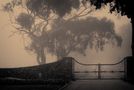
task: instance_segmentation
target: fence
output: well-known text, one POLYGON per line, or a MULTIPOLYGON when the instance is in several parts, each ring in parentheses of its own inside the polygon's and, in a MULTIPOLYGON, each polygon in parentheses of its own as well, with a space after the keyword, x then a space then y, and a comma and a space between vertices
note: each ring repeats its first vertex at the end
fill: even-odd
POLYGON ((120 79, 124 78, 125 73, 124 64, 125 59, 124 61, 124 59, 118 62, 119 63, 109 64, 85 64, 81 63, 74 59, 73 61, 74 65, 73 63, 74 67, 73 65, 74 69, 74 78, 77 79, 120 79))

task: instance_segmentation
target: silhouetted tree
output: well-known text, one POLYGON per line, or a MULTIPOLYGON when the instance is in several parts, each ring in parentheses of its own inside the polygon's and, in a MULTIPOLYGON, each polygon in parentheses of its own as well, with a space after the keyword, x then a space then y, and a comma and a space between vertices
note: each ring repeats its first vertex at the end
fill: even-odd
POLYGON ((134 9, 133 1, 131 0, 87 0, 85 1, 90 1, 92 5, 95 5, 96 7, 96 9, 100 9, 102 6, 102 4, 105 4, 110 3, 110 10, 111 12, 116 11, 119 13, 121 13, 121 15, 127 15, 128 18, 131 18, 132 28, 132 46, 131 44, 132 52, 132 56, 134 56, 134 20, 133 7, 134 9))
MULTIPOLYGON (((116 34, 114 30, 114 24, 109 20, 105 18, 101 20, 92 17, 85 19, 81 19, 79 18, 87 15, 95 9, 91 7, 87 0, 35 0, 12 0, 11 2, 7 3, 4 7, 4 11, 8 11, 9 14, 15 13, 15 10, 20 7, 24 9, 24 12, 20 13, 17 17, 16 16, 12 22, 12 17, 9 18, 11 18, 11 22, 16 29, 20 32, 27 35, 31 40, 31 43, 26 48, 26 49, 34 52, 37 56, 38 63, 41 64, 45 63, 46 59, 45 55, 45 51, 49 51, 50 53, 54 54, 59 58, 61 58, 67 56, 70 52, 75 51, 81 53, 85 56, 85 51, 89 45, 92 49, 93 46, 97 49, 103 50, 104 45, 111 42, 114 44, 117 43, 118 46, 120 46, 122 42, 122 40, 120 36, 116 35, 116 34), (72 11, 73 10, 78 10, 74 12, 76 14, 72 14, 72 11), (51 25, 51 29, 49 31, 48 29, 51 25), (101 25, 105 25, 105 27, 103 26, 101 25)), ((97 5, 93 3, 93 0, 91 0, 91 5, 94 5, 99 6, 99 4, 97 4, 97 5)), ((99 7, 95 8, 98 9, 99 7)))
POLYGON ((118 45, 116 46, 121 46, 122 40, 122 38, 115 33, 114 28, 114 23, 111 21, 104 18, 100 20, 94 17, 89 17, 83 20, 76 19, 72 21, 68 21, 68 23, 65 23, 66 21, 62 19, 60 20, 56 20, 52 26, 53 30, 49 35, 51 43, 50 45, 56 46, 54 47, 50 47, 49 49, 51 53, 53 53, 57 54, 58 57, 63 57, 67 56, 72 52, 78 52, 84 55, 86 55, 86 53, 85 52, 88 47, 93 48, 93 47, 97 49, 95 50, 103 50, 105 44, 110 43, 118 45), (63 28, 58 29, 61 25, 63 28), (57 31, 54 31, 55 30, 57 31))
POLYGON ((43 41, 43 36, 44 36, 47 29, 46 28, 48 24, 49 18, 49 16, 47 19, 43 18, 42 20, 42 18, 38 19, 37 15, 31 12, 24 6, 22 1, 20 0, 12 0, 11 2, 7 3, 4 7, 4 11, 7 11, 9 13, 10 21, 13 27, 16 28, 17 31, 23 35, 27 35, 31 40, 31 41, 30 45, 26 47, 26 51, 27 50, 34 52, 37 56, 37 60, 39 64, 43 64, 46 63, 45 48, 44 44, 46 40, 45 38, 43 41), (17 15, 16 17, 15 15, 17 11, 20 6, 22 7, 20 8, 22 8, 24 12, 19 13, 18 17, 17 15))
MULTIPOLYGON (((56 13, 60 14, 58 15, 63 15, 69 12, 70 10, 71 12, 71 7, 73 7, 78 8, 80 5, 80 3, 83 3, 85 6, 88 2, 89 3, 94 6, 96 6, 96 9, 100 9, 103 5, 105 5, 109 3, 110 5, 110 12, 116 11, 122 15, 127 15, 129 19, 130 18, 131 18, 132 28, 132 46, 131 44, 132 50, 132 54, 134 57, 134 29, 133 31, 134 27, 134 22, 133 7, 133 1, 131 0, 127 1, 129 0, 64 0, 66 1, 62 0, 50 0, 51 1, 49 2, 53 1, 56 3, 51 4, 50 2, 48 5, 48 6, 52 7, 51 6, 54 8, 50 8, 55 11, 56 11, 56 13), (75 2, 73 5, 72 2, 73 2, 75 1, 75 2), (60 13, 61 6, 62 8, 62 9, 60 13), (66 5, 65 7, 61 5, 66 5)), ((32 3, 31 8, 33 4, 34 7, 34 3, 36 3, 31 1, 33 0, 29 0, 29 3, 32 3)), ((40 3, 44 1, 46 1, 46 2, 49 1, 49 0, 40 0, 40 3)), ((42 6, 45 5, 47 5, 45 2, 44 5, 43 3, 42 6)), ((33 1, 37 1, 39 0, 35 0, 33 1)), ((39 8, 41 8, 40 6, 39 8)), ((33 11, 33 8, 32 9, 33 11)))

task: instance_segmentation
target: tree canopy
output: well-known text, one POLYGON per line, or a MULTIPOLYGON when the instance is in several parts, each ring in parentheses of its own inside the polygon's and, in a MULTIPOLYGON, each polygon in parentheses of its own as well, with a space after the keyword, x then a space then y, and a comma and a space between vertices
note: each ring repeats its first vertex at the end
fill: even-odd
POLYGON ((61 16, 63 16, 67 13, 71 13, 70 12, 72 8, 79 9, 81 4, 81 3, 85 5, 88 3, 89 3, 94 6, 97 8, 95 9, 100 9, 102 6, 107 4, 110 3, 110 9, 111 13, 113 11, 117 11, 117 12, 122 14, 123 15, 127 15, 129 17, 133 17, 133 1, 131 0, 127 1, 129 0, 12 0, 12 2, 11 3, 7 3, 7 5, 5 5, 5 10, 10 10, 12 11, 15 6, 18 5, 22 4, 23 1, 27 2, 26 3, 27 8, 33 12, 34 13, 44 17, 47 17, 50 12, 52 11, 57 14, 61 16))
POLYGON ((117 10, 118 12, 118 9, 112 0, 12 0, 11 2, 7 3, 4 7, 4 11, 6 11, 11 15, 17 12, 15 10, 20 7, 24 9, 24 12, 19 13, 19 15, 15 17, 11 17, 10 16, 12 25, 17 29, 17 31, 27 35, 31 40, 30 44, 25 49, 34 52, 37 56, 37 60, 39 64, 42 64, 46 62, 45 51, 49 52, 55 55, 59 58, 66 57, 69 53, 74 52, 78 52, 86 56, 85 51, 89 45, 90 49, 91 48, 95 47, 96 49, 103 50, 105 44, 110 43, 115 44, 113 45, 121 46, 122 42, 122 38, 115 33, 114 28, 114 23, 108 19, 104 18, 100 20, 94 17, 86 17, 86 19, 80 19, 80 17, 83 17, 89 14, 93 11, 102 7, 103 4, 106 4, 110 2, 111 11, 117 10), (95 8, 92 7, 94 4, 95 8))

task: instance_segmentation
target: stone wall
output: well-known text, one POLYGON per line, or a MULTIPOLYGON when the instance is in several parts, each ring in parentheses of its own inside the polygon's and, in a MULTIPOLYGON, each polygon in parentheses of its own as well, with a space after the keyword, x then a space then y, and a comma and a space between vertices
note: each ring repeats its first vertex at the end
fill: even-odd
POLYGON ((29 67, 19 68, 11 68, 7 69, 7 68, 0 69, 0 78, 9 78, 24 79, 37 80, 35 79, 40 80, 61 80, 68 81, 72 80, 73 76, 73 75, 72 71, 73 73, 72 65, 73 67, 72 63, 73 65, 72 60, 74 58, 68 57, 64 58, 63 59, 53 63, 47 64, 36 66, 29 67))

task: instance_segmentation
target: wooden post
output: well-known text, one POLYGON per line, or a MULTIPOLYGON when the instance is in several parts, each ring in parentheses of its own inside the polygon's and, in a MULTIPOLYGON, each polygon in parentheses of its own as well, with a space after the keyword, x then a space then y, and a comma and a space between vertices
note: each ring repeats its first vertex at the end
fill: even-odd
POLYGON ((98 64, 98 79, 101 79, 101 64, 98 64))
POLYGON ((71 61, 72 65, 71 63, 72 67, 72 80, 75 80, 74 69, 74 64, 75 64, 73 59, 74 59, 73 57, 71 61))

